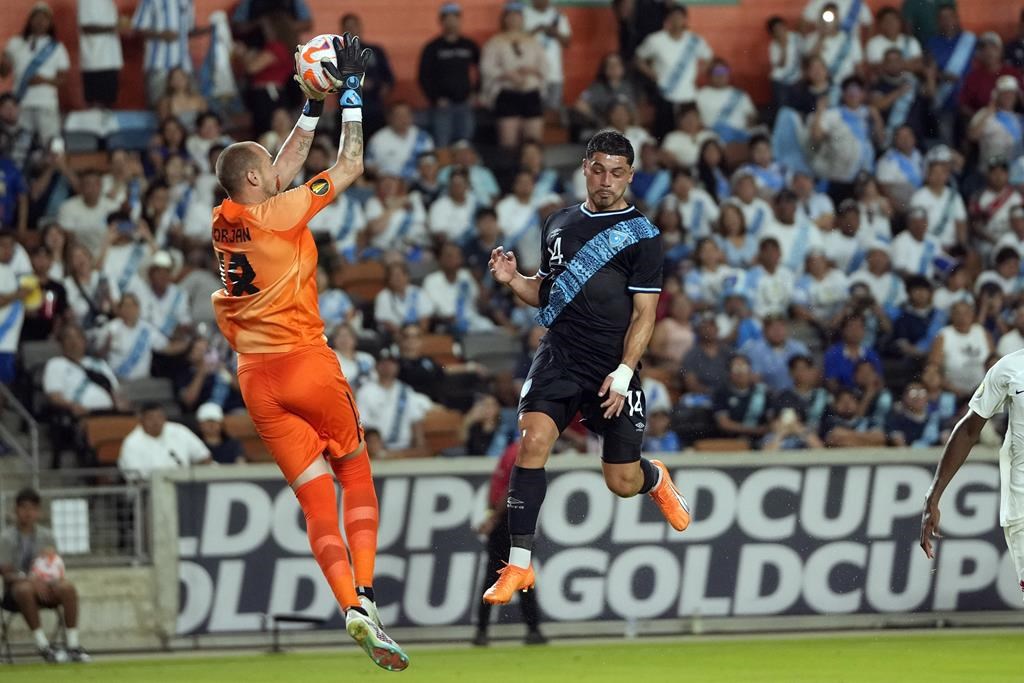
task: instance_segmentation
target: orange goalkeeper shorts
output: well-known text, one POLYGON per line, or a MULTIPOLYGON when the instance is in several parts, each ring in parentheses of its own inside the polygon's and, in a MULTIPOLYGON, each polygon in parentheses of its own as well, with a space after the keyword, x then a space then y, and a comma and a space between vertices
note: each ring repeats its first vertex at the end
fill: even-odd
POLYGON ((364 437, 352 390, 344 376, 334 352, 325 345, 304 347, 283 353, 256 353, 238 354, 238 375, 241 392, 256 429, 290 484, 326 450, 332 456, 339 457, 355 451, 364 437))

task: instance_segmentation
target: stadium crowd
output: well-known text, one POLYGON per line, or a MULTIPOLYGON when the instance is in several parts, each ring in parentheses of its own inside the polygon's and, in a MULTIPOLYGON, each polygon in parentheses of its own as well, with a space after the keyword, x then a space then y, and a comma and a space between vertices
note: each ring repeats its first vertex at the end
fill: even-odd
MULTIPOLYGON (((1010 43, 993 30, 977 35, 961 29, 955 1, 908 0, 873 14, 861 0, 810 0, 797 25, 766 16, 772 101, 761 106, 731 81, 730 67, 689 24, 687 6, 656 0, 615 0, 621 49, 604 57, 593 81, 574 102, 565 102, 562 52, 575 38, 566 16, 547 0, 507 3, 494 17, 495 34, 480 46, 462 33, 459 4, 439 5, 439 34, 423 47, 416 78, 430 106, 419 112, 395 98, 387 45, 375 45, 353 13, 338 18, 338 29, 360 34, 374 51, 365 82, 366 172, 364 179, 309 223, 320 248, 320 307, 330 341, 357 396, 371 452, 377 458, 434 455, 425 435, 439 406, 460 411, 453 454, 500 455, 514 440, 518 391, 542 333, 529 310, 491 280, 486 261, 497 244, 514 251, 524 272, 540 265, 539 227, 549 213, 586 197, 577 161, 543 142, 565 130, 574 143, 608 127, 631 139, 637 158, 631 196, 663 232, 665 279, 658 321, 643 372, 648 414, 646 450, 657 452, 697 446, 772 450, 827 447, 933 446, 941 443, 989 365, 1024 342, 1024 120, 1021 116, 1024 16, 1010 43)), ((38 3, 3 49, 0 75, 13 74, 14 89, 0 97, 0 377, 49 427, 58 467, 64 448, 85 465, 93 462, 81 418, 142 409, 142 421, 123 446, 121 465, 135 477, 161 466, 245 460, 241 444, 224 434, 223 421, 243 409, 230 351, 216 330, 209 294, 220 286, 219 264, 209 245, 210 210, 224 197, 212 172, 219 152, 234 139, 257 139, 274 152, 291 129, 302 97, 292 81, 294 46, 309 35, 313 19, 304 1, 246 1, 197 23, 191 0, 140 3, 132 16, 119 17, 113 0, 78 2, 79 36, 58 35, 48 4, 38 3), (118 95, 122 39, 143 39, 147 112, 111 112, 118 95), (77 39, 87 112, 61 112, 58 93, 71 67, 63 42, 77 39), (129 389, 154 377, 171 379, 175 393, 131 404, 129 389), (100 167, 73 164, 77 147, 99 126, 100 167), (189 54, 189 40, 210 33, 210 55, 198 71, 189 54), (53 358, 26 353, 57 341, 53 358), (195 426, 195 433, 170 426, 168 416, 195 426)), ((337 137, 325 115, 302 182, 329 165, 337 137)), ((565 449, 591 449, 586 430, 576 424, 563 439, 565 449)))

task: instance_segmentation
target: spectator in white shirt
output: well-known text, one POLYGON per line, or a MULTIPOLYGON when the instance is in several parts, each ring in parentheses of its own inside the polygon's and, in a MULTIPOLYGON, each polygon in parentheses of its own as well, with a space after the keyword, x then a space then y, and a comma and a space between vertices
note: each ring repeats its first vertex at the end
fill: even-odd
MULTIPOLYGON (((845 30, 836 2, 829 2, 821 8, 821 12, 817 15, 814 32, 805 37, 805 54, 819 57, 824 61, 833 84, 840 83, 848 77, 858 74, 862 66, 863 54, 858 30, 845 30)), ((870 16, 870 10, 863 6, 870 16)))
POLYGON ((58 223, 96 256, 100 253, 103 246, 108 224, 108 216, 119 209, 119 205, 114 201, 104 196, 102 192, 102 179, 100 173, 93 169, 87 169, 79 173, 79 194, 65 200, 60 206, 57 217, 58 223))
POLYGON ((426 226, 427 215, 419 194, 414 192, 410 193, 404 180, 396 175, 382 173, 377 182, 376 193, 365 204, 366 232, 366 242, 373 248, 384 250, 395 249, 402 251, 427 244, 428 238, 426 226))
POLYGON ((95 268, 92 254, 86 247, 74 242, 67 247, 68 270, 63 283, 68 296, 68 302, 74 319, 79 324, 87 328, 105 322, 114 312, 116 302, 120 300, 120 292, 115 283, 111 282, 102 272, 95 268))
POLYGON ((907 298, 906 289, 902 277, 892 271, 892 264, 889 254, 890 244, 877 240, 866 247, 866 253, 864 265, 850 276, 850 286, 861 284, 867 286, 875 302, 880 305, 890 319, 898 317, 900 308, 907 298))
POLYGON ((988 105, 978 110, 970 120, 967 133, 968 139, 979 144, 979 166, 983 171, 991 158, 1009 155, 1020 155, 1024 141, 1024 117, 1017 113, 1021 102, 1020 86, 1016 75, 1004 74, 997 79, 988 105))
POLYGON ((514 251, 520 265, 524 272, 531 272, 539 267, 541 262, 540 241, 539 236, 542 223, 542 215, 560 203, 558 196, 553 194, 546 197, 538 198, 533 195, 535 185, 532 173, 523 169, 516 174, 511 193, 498 202, 495 208, 499 225, 505 237, 504 248, 508 251, 514 251))
POLYGON ((358 338, 353 328, 347 325, 339 325, 330 336, 330 345, 338 359, 342 371, 349 384, 357 391, 368 381, 377 381, 375 362, 373 356, 366 352, 357 350, 358 338))
POLYGON ((164 336, 174 339, 192 326, 191 305, 187 293, 172 282, 172 269, 174 265, 172 258, 166 251, 159 251, 152 257, 148 269, 148 278, 140 294, 140 301, 142 308, 142 317, 152 323, 164 336))
POLYGON ((463 251, 456 243, 448 242, 441 245, 437 258, 439 270, 427 276, 423 281, 423 291, 431 301, 435 320, 451 331, 457 337, 469 332, 487 331, 494 328, 494 324, 479 311, 480 289, 469 270, 463 266, 463 251))
POLYGON ((447 192, 431 204, 428 216, 429 231, 433 237, 459 242, 472 236, 474 227, 474 218, 478 205, 470 189, 468 171, 463 168, 455 168, 449 176, 447 192))
POLYGON ((129 292, 122 296, 118 309, 118 316, 99 329, 96 334, 96 344, 120 381, 127 381, 150 377, 152 351, 163 351, 171 354, 184 352, 187 347, 187 341, 181 340, 175 346, 171 347, 167 338, 148 321, 140 319, 140 307, 137 295, 129 292))
POLYGON ((453 163, 441 169, 439 176, 439 182, 446 183, 454 169, 460 167, 467 169, 469 176, 469 182, 474 196, 480 205, 491 206, 502 192, 492 171, 481 163, 476 151, 467 140, 459 140, 452 145, 453 163))
POLYGON ((1010 232, 1010 216, 1013 208, 1024 204, 1020 195, 1009 183, 1008 163, 1004 157, 994 157, 989 160, 986 185, 972 200, 969 211, 976 236, 989 244, 978 244, 976 241, 974 246, 986 252, 1005 235, 1010 232))
POLYGON ((899 50, 909 71, 919 72, 923 69, 922 48, 916 37, 903 32, 902 19, 898 10, 890 5, 880 9, 876 16, 879 32, 868 41, 866 47, 866 60, 869 66, 876 70, 880 67, 887 51, 894 48, 899 50))
POLYGON ((841 203, 833 229, 822 232, 822 239, 823 249, 830 261, 838 268, 847 274, 859 268, 865 254, 862 244, 858 236, 860 229, 860 212, 856 200, 848 199, 841 203))
POLYGON ((993 260, 994 268, 983 272, 979 275, 975 284, 975 291, 980 292, 986 284, 993 283, 999 287, 1009 305, 1014 305, 1021 291, 1020 267, 1021 259, 1017 251, 1009 247, 1005 247, 994 254, 993 260))
POLYGON ((708 84, 697 91, 696 101, 702 120, 725 144, 749 141, 748 129, 755 124, 757 113, 752 101, 746 92, 730 84, 731 71, 727 62, 720 58, 714 58, 708 68, 708 84))
POLYGON ((931 278, 935 273, 934 259, 942 254, 942 249, 938 241, 929 234, 929 220, 927 210, 921 207, 911 207, 907 215, 907 228, 893 239, 891 253, 893 269, 905 277, 916 275, 931 278))
POLYGON ((797 198, 798 209, 804 216, 823 230, 830 230, 835 220, 835 207, 831 199, 827 194, 819 192, 815 189, 815 178, 810 174, 799 171, 795 171, 790 182, 790 186, 797 198))
POLYGON ((124 64, 119 34, 119 16, 114 0, 90 0, 77 3, 77 15, 79 31, 79 54, 84 96, 87 106, 109 109, 113 108, 117 100, 119 89, 119 73, 124 64))
POLYGON ((781 252, 782 264, 796 274, 802 273, 807 255, 811 250, 824 248, 824 242, 821 231, 802 213, 797 210, 797 197, 790 189, 784 189, 776 196, 774 219, 765 231, 763 235, 774 237, 778 242, 781 252))
POLYGON ((369 381, 356 393, 365 429, 378 431, 387 451, 405 451, 404 455, 427 455, 423 419, 432 406, 430 399, 412 389, 406 384, 397 379, 399 367, 398 358, 388 349, 383 349, 377 362, 378 381, 369 381))
POLYGON ((715 138, 715 134, 711 131, 704 127, 700 111, 696 104, 685 104, 680 107, 676 117, 676 128, 665 136, 661 149, 666 154, 679 166, 693 167, 697 164, 700 149, 707 140, 715 138))
POLYGON ((400 329, 406 324, 418 324, 425 330, 429 319, 434 313, 432 301, 418 286, 411 284, 408 269, 404 263, 390 263, 387 268, 386 287, 376 296, 374 304, 374 318, 376 326, 394 338, 400 329))
POLYGON ((915 192, 910 203, 912 208, 923 208, 926 212, 929 235, 944 247, 956 244, 967 244, 967 214, 965 205, 959 193, 948 185, 951 176, 952 152, 946 147, 941 145, 930 150, 926 159, 926 170, 925 185, 915 192))
POLYGON ((812 30, 821 19, 824 13, 830 9, 833 13, 835 22, 841 30, 852 32, 859 42, 859 30, 872 26, 873 20, 870 8, 867 3, 860 0, 809 0, 801 16, 802 23, 806 30, 812 30))
POLYGON ((23 281, 23 277, 31 273, 22 271, 15 261, 15 239, 13 233, 4 230, 0 235, 0 383, 10 384, 15 377, 17 351, 25 314, 25 302, 32 290, 23 281))
POLYGON ((19 125, 37 135, 42 146, 49 146, 51 139, 60 134, 60 114, 58 93, 66 78, 71 63, 65 46, 57 40, 52 9, 44 2, 37 2, 32 7, 22 32, 9 39, 0 58, 0 78, 4 78, 13 73, 14 94, 20 106, 19 125))
POLYGON ((699 238, 712 235, 713 227, 719 219, 721 210, 710 195, 703 189, 695 186, 694 178, 688 168, 679 168, 673 173, 671 191, 662 202, 662 207, 677 211, 688 240, 692 243, 699 238))
POLYGON ((802 39, 798 32, 790 30, 785 20, 781 17, 776 15, 769 18, 767 22, 767 29, 771 39, 769 47, 769 60, 771 68, 771 74, 773 98, 773 107, 777 107, 786 99, 789 89, 800 81, 802 73, 802 39))
POLYGON ((213 146, 217 145, 225 147, 235 142, 231 137, 223 133, 221 120, 217 114, 208 111, 201 114, 197 117, 194 134, 189 135, 186 141, 186 148, 193 162, 198 168, 200 172, 208 173, 214 169, 210 164, 209 153, 213 146))
POLYGON ((898 204, 902 206, 909 203, 911 196, 924 184, 924 157, 917 148, 917 141, 912 126, 904 125, 894 131, 892 145, 878 161, 876 168, 876 179, 884 188, 889 196, 898 204))
POLYGON ((657 84, 662 100, 657 106, 659 120, 656 126, 656 133, 662 134, 672 127, 673 106, 696 100, 696 84, 698 75, 704 72, 707 62, 713 58, 712 50, 701 36, 688 30, 688 11, 685 5, 672 3, 667 6, 662 30, 648 35, 636 50, 636 66, 645 75, 657 84))
POLYGON ((196 465, 210 464, 213 460, 210 451, 198 436, 182 424, 168 421, 163 407, 155 403, 143 404, 139 411, 139 424, 127 435, 122 443, 117 464, 124 477, 131 481, 149 481, 154 473, 161 470, 186 469, 196 465))
POLYGON ((133 221, 130 215, 120 211, 109 215, 106 239, 98 260, 105 278, 116 285, 118 292, 141 291, 143 284, 140 274, 143 267, 156 252, 154 240, 145 223, 133 221))
POLYGON ((849 284, 847 276, 839 269, 832 267, 824 252, 819 247, 807 252, 804 274, 796 280, 792 299, 795 317, 809 322, 825 336, 829 330, 837 326, 849 297, 849 284))
POLYGON ((1015 249, 1021 256, 1024 260, 1024 204, 1011 209, 1009 215, 1009 231, 1002 236, 997 242, 993 250, 997 252, 1004 247, 1009 247, 1015 249))
POLYGON ((792 301, 795 283, 795 275, 788 269, 781 265, 781 253, 778 242, 772 237, 764 236, 760 241, 756 266, 748 271, 741 277, 738 291, 746 295, 751 302, 754 313, 761 318, 773 314, 785 315, 792 301))
POLYGON ((774 159, 771 140, 767 136, 759 134, 750 138, 749 143, 750 162, 743 165, 743 169, 752 175, 760 196, 767 201, 773 200, 786 185, 786 173, 784 167, 774 159))
POLYGON ((199 28, 195 26, 195 11, 194 0, 168 0, 164 2, 147 1, 139 3, 132 20, 132 27, 145 41, 143 65, 147 99, 151 106, 163 95, 170 71, 181 68, 190 78, 193 70, 191 56, 189 52, 189 39, 194 36, 210 32, 209 27, 199 28))
POLYGON ((388 117, 388 125, 375 133, 370 139, 367 146, 367 167, 398 176, 408 181, 415 179, 417 159, 421 153, 433 150, 434 144, 430 134, 414 125, 412 109, 407 103, 401 102, 392 105, 388 117))
POLYGON ((1014 327, 1002 336, 997 344, 996 353, 1000 356, 1004 356, 1024 348, 1024 303, 1020 303, 1016 307, 1013 314, 1012 323, 1014 327))
POLYGON ((532 0, 531 4, 524 7, 523 13, 524 29, 535 36, 544 50, 547 65, 545 77, 543 100, 549 110, 560 111, 563 103, 564 74, 562 50, 569 45, 571 37, 571 29, 566 15, 552 5, 550 0, 532 0))
POLYGON ((746 227, 746 232, 757 242, 762 232, 772 223, 772 209, 770 205, 758 196, 755 178, 753 173, 744 167, 734 172, 731 180, 733 195, 729 200, 741 210, 744 216, 746 227))

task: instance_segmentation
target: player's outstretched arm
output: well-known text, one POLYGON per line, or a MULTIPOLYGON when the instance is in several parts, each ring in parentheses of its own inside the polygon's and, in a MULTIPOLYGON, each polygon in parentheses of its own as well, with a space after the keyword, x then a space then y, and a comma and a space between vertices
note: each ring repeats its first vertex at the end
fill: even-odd
POLYGON ((489 264, 490 270, 496 282, 509 286, 517 297, 529 306, 540 307, 540 286, 543 278, 538 275, 527 277, 518 272, 516 258, 513 252, 507 252, 500 246, 493 250, 489 264))
POLYGON ((964 463, 973 447, 977 444, 987 419, 970 409, 967 414, 956 424, 945 447, 927 495, 922 520, 920 542, 921 547, 929 559, 934 559, 934 550, 931 539, 940 537, 939 530, 939 501, 943 492, 956 473, 964 463))
POLYGON ((304 165, 312 144, 319 118, 322 113, 326 94, 314 90, 300 77, 299 54, 295 52, 296 72, 293 76, 307 99, 300 117, 289 136, 282 145, 274 162, 282 187, 288 187, 304 165))
POLYGON ((632 294, 633 308, 630 322, 624 341, 622 358, 619 367, 608 375, 598 393, 599 397, 608 397, 600 406, 605 410, 604 417, 609 418, 617 416, 621 413, 629 387, 636 369, 648 346, 654 330, 659 293, 645 292, 632 294))
POLYGON ((322 62, 326 76, 330 79, 338 93, 342 120, 337 162, 326 171, 337 192, 342 192, 354 182, 363 172, 364 137, 362 123, 362 98, 361 89, 367 64, 372 50, 361 48, 359 37, 345 33, 341 38, 335 37, 333 43, 336 55, 336 65, 326 61, 322 62))

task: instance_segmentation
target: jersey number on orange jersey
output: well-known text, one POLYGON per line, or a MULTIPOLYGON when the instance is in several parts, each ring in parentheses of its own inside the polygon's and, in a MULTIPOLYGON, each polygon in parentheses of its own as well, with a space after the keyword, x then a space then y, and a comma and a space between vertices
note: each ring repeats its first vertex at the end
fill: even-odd
POLYGON ((235 253, 229 254, 215 249, 217 256, 220 276, 225 288, 231 296, 238 296, 256 294, 261 290, 253 284, 256 275, 246 255, 242 253, 235 253))

